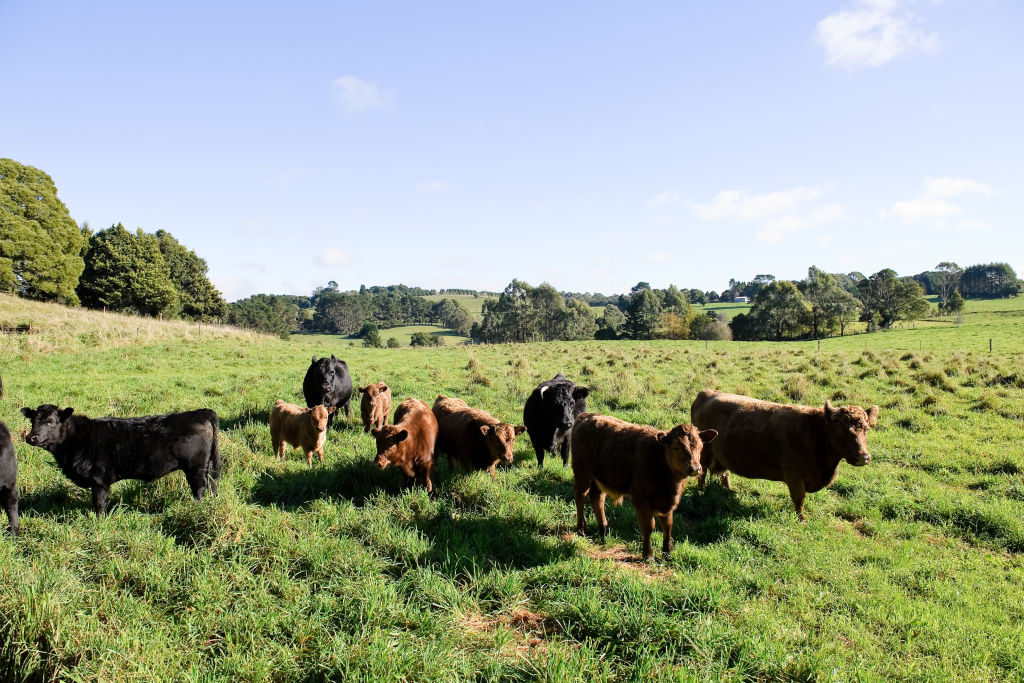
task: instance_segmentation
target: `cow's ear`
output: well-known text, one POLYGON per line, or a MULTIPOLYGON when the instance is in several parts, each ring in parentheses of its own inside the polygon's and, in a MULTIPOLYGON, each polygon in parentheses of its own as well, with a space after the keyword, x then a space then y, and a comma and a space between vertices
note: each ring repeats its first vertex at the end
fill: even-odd
POLYGON ((337 360, 334 354, 333 355, 332 353, 331 358, 332 361, 337 360))
POLYGON ((60 410, 58 414, 60 421, 64 421, 68 419, 72 415, 74 411, 74 407, 67 407, 66 409, 60 410))
POLYGON ((314 355, 313 354, 311 363, 315 364, 317 361, 318 360, 316 355, 314 355))
POLYGON ((36 410, 28 407, 22 407, 21 412, 24 416, 30 420, 34 420, 35 416, 36 416, 37 412, 36 410))
POLYGON ((824 414, 827 420, 832 420, 836 411, 828 399, 827 398, 824 407, 824 414))
POLYGON ((872 405, 867 411, 868 423, 869 427, 873 427, 877 424, 877 420, 879 413, 879 407, 876 405, 872 405))
POLYGON ((399 443, 406 440, 409 434, 407 430, 403 429, 395 435, 395 439, 396 443, 399 443))
POLYGON ((522 433, 526 430, 526 427, 522 425, 518 425, 514 427, 514 432, 517 436, 518 435, 522 433))
POLYGON ((389 390, 389 388, 387 384, 383 382, 379 382, 378 385, 378 390, 382 392, 390 391, 389 390))
POLYGON ((572 396, 574 400, 579 400, 585 398, 589 395, 589 387, 576 387, 573 392, 572 396))
POLYGON ((485 437, 489 436, 492 430, 490 425, 484 424, 479 427, 480 431, 485 437))
POLYGON ((715 439, 718 435, 718 431, 713 429, 709 429, 700 432, 698 436, 705 445, 709 443, 715 439))
POLYGON ((660 432, 657 437, 657 441, 661 444, 665 445, 668 441, 669 432, 660 432))
POLYGON ((545 391, 549 389, 549 387, 547 386, 541 386, 539 390, 539 395, 542 399, 543 398, 545 391))
POLYGON ((357 392, 364 393, 368 390, 369 387, 357 387, 357 392))
POLYGON ((334 414, 337 410, 337 406, 330 406, 327 410, 328 414, 334 414))
POLYGON ((382 431, 381 429, 375 428, 371 428, 370 432, 372 436, 376 439, 377 438, 381 435, 382 431))

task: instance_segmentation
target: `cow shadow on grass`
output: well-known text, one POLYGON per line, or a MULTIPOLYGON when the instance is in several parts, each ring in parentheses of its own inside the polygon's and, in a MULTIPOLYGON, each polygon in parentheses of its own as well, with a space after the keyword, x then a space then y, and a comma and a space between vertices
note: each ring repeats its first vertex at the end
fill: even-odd
POLYGON ((314 459, 314 464, 311 468, 289 471, 266 471, 259 475, 250 492, 250 502, 262 505, 276 505, 287 510, 294 510, 318 499, 345 498, 358 507, 362 506, 367 498, 379 491, 393 488, 396 493, 401 490, 400 482, 404 477, 386 476, 398 473, 382 472, 369 457, 321 465, 314 459))

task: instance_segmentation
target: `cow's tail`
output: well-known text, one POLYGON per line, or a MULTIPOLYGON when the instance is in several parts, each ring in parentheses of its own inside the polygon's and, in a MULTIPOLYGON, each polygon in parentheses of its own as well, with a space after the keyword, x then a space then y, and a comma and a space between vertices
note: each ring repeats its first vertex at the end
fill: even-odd
POLYGON ((215 494, 221 471, 221 462, 218 443, 219 425, 219 418, 215 412, 211 411, 212 415, 210 422, 212 427, 212 439, 209 462, 208 463, 208 473, 210 481, 210 487, 215 494))

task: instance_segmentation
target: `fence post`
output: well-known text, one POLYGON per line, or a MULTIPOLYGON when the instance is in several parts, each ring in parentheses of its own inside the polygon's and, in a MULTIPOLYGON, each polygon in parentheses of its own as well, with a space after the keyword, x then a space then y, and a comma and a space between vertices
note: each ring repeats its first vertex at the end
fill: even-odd
POLYGON ((992 353, 993 347, 993 342, 992 338, 990 338, 989 343, 989 352, 992 353))

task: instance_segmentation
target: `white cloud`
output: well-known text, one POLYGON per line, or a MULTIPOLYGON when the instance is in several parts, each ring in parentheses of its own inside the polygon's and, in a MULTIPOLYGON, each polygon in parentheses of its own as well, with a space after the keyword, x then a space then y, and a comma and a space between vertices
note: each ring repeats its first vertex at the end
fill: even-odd
POLYGON ((888 213, 908 224, 914 223, 926 219, 936 219, 958 214, 963 211, 960 207, 944 200, 923 197, 915 200, 896 202, 888 213))
POLYGON ((258 291, 256 284, 250 280, 245 278, 229 277, 223 278, 212 278, 213 285, 223 294, 225 301, 232 302, 250 296, 258 291))
POLYGON ((806 203, 817 199, 821 192, 820 188, 799 187, 791 190, 751 195, 741 191, 730 190, 719 192, 712 201, 706 204, 692 204, 691 208, 700 220, 712 222, 743 221, 751 221, 771 218, 789 212, 806 203))
POLYGON ((442 181, 432 180, 418 182, 415 189, 422 194, 435 194, 456 189, 456 185, 442 181))
POLYGON ((337 102, 348 111, 353 112, 384 107, 390 99, 391 94, 373 83, 361 80, 353 76, 343 76, 333 81, 331 85, 332 91, 337 102))
POLYGON ((353 259, 352 254, 335 247, 329 247, 322 251, 316 258, 316 262, 320 265, 330 267, 342 266, 352 263, 353 259))
POLYGON ((936 33, 927 33, 915 27, 916 17, 911 11, 899 12, 899 0, 861 0, 851 9, 842 9, 826 17, 819 22, 816 29, 816 40, 824 49, 828 66, 839 67, 850 71, 866 66, 875 67, 883 65, 902 53, 916 51, 929 53, 938 50, 938 38, 936 33))
POLYGON ((680 203, 681 198, 680 193, 674 190, 671 190, 660 193, 647 202, 649 207, 656 208, 667 206, 680 203))
POLYGON ((669 262, 673 260, 673 256, 669 254, 663 253, 650 253, 647 257, 650 262, 657 263, 665 263, 669 262))
POLYGON ((992 226, 982 221, 974 220, 970 220, 964 221, 958 223, 954 226, 956 230, 967 232, 992 230, 992 226))
POLYGON ((994 193, 993 187, 975 180, 953 177, 942 177, 940 178, 930 178, 925 180, 925 196, 931 198, 947 198, 963 194, 982 194, 989 196, 994 193))
MULTIPOLYGON (((964 209, 958 204, 954 203, 949 199, 964 195, 978 195, 991 196, 996 192, 991 186, 975 180, 956 177, 925 178, 923 191, 919 198, 895 202, 889 210, 880 212, 883 221, 887 216, 892 216, 909 225, 922 221, 929 221, 933 226, 946 227, 948 218, 964 214, 964 209)), ((977 221, 960 221, 954 227, 967 230, 986 229, 989 227, 977 221)))
POLYGON ((776 244, 799 230, 847 219, 847 211, 838 204, 824 205, 815 204, 825 190, 819 187, 798 187, 793 189, 759 194, 750 194, 743 191, 731 190, 719 192, 710 202, 703 204, 691 204, 690 208, 699 219, 709 222, 724 223, 763 223, 763 227, 756 233, 757 240, 776 244))

